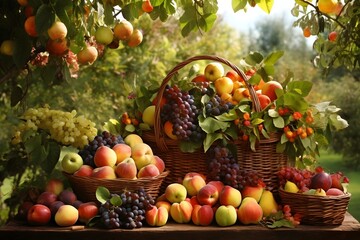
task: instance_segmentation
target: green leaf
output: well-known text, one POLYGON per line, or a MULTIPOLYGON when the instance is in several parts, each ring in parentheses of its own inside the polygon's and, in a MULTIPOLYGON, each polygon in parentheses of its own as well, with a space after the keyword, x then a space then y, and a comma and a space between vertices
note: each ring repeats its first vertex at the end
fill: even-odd
POLYGON ((256 126, 254 125, 258 125, 264 122, 264 120, 260 118, 256 118, 252 120, 251 121, 251 125, 256 126))
POLYGON ((341 118, 341 116, 333 114, 329 116, 330 124, 334 127, 336 131, 347 128, 349 125, 347 121, 345 119, 341 118))
POLYGON ((114 22, 113 10, 113 6, 109 3, 106 3, 104 6, 104 20, 105 24, 109 26, 113 24, 114 22))
POLYGON ((16 85, 12 88, 11 95, 11 106, 13 107, 17 105, 22 99, 24 94, 22 89, 20 85, 16 85))
MULTIPOLYGON (((136 127, 132 124, 128 124, 125 126, 125 130, 128 132, 134 132, 136 131, 136 127)), ((142 128, 144 130, 149 130, 151 129, 149 125, 147 124, 146 123, 147 127, 148 128, 143 128, 143 125, 142 128)))
POLYGON ((207 133, 213 133, 219 130, 221 130, 223 133, 230 125, 230 123, 220 121, 211 117, 207 117, 209 118, 205 118, 203 121, 199 121, 199 124, 202 129, 207 133))
POLYGON ((232 121, 238 118, 238 115, 237 115, 235 110, 233 109, 232 109, 228 112, 226 112, 220 115, 215 117, 218 120, 224 122, 228 121, 232 121))
POLYGON ((96 193, 96 199, 102 204, 103 204, 108 200, 109 200, 111 195, 109 190, 105 187, 100 186, 98 187, 97 187, 96 191, 95 195, 96 193))
POLYGON ((47 155, 46 160, 43 165, 44 169, 45 172, 50 173, 52 172, 56 165, 59 160, 61 149, 59 145, 55 142, 49 142, 47 145, 47 155))
POLYGON ((268 112, 269 116, 273 118, 274 118, 279 116, 279 113, 274 109, 269 109, 268 112))
POLYGON ((263 59, 263 56, 258 52, 250 52, 244 59, 246 62, 247 63, 254 66, 257 64, 261 63, 263 59))
POLYGON ((293 91, 297 92, 300 96, 305 97, 309 94, 312 88, 313 84, 312 82, 308 81, 291 81, 293 82, 289 82, 287 86, 287 91, 293 91))
POLYGON ((26 64, 29 60, 32 49, 32 42, 30 38, 23 29, 15 29, 14 33, 15 41, 15 47, 13 55, 14 62, 19 69, 22 69, 26 64))
POLYGON ((304 148, 307 148, 311 146, 311 143, 310 138, 306 137, 307 138, 300 138, 301 140, 301 142, 304 148))
POLYGON ((204 15, 202 19, 200 19, 204 21, 200 21, 200 25, 201 29, 205 31, 206 32, 208 32, 213 26, 217 18, 217 15, 215 14, 206 14, 208 15, 204 15))
POLYGON ((279 117, 273 118, 273 123, 276 128, 283 128, 285 127, 285 123, 283 118, 280 116, 279 117))
POLYGON ((282 220, 278 220, 271 223, 268 223, 266 226, 269 228, 276 228, 283 227, 294 228, 294 226, 290 221, 285 219, 280 219, 282 220))
POLYGON ((200 148, 202 144, 202 143, 203 142, 199 141, 195 143, 190 141, 181 141, 179 145, 179 147, 182 152, 186 152, 190 153, 194 152, 200 148))
POLYGON ((219 139, 223 139, 223 135, 220 133, 211 133, 207 134, 205 139, 204 140, 203 144, 204 146, 204 152, 208 152, 207 151, 215 141, 219 139))
POLYGON ((196 21, 191 21, 189 22, 188 22, 184 25, 182 26, 181 31, 182 36, 185 37, 189 35, 189 33, 195 29, 197 25, 196 26, 196 21))
POLYGON ((40 6, 36 13, 36 30, 38 33, 40 35, 45 32, 49 29, 55 20, 55 13, 53 9, 50 5, 46 4, 44 4, 40 6))
POLYGON ((114 195, 110 198, 110 203, 114 206, 121 206, 122 204, 122 200, 120 196, 116 194, 114 195))
POLYGON ((274 3, 274 0, 259 0, 261 1, 257 2, 257 5, 264 11, 269 14, 270 13, 274 3))
POLYGON ((305 112, 308 108, 309 106, 307 102, 298 94, 292 93, 293 92, 288 92, 283 95, 284 101, 284 105, 290 107, 292 110, 300 112, 305 112))
POLYGON ((276 51, 271 53, 263 60, 264 64, 269 65, 274 65, 277 61, 279 59, 284 55, 284 51, 276 51))
POLYGON ((247 4, 247 0, 232 0, 232 8, 234 12, 236 12, 242 9, 244 9, 247 4))
POLYGON ((46 160, 47 154, 45 147, 42 145, 39 146, 31 151, 30 155, 30 159, 36 163, 36 165, 40 164, 43 166, 43 164, 41 164, 44 160, 46 160))
POLYGON ((36 149, 41 147, 42 143, 41 139, 41 135, 37 135, 35 136, 30 138, 24 142, 25 149, 27 153, 31 153, 32 152, 36 149))

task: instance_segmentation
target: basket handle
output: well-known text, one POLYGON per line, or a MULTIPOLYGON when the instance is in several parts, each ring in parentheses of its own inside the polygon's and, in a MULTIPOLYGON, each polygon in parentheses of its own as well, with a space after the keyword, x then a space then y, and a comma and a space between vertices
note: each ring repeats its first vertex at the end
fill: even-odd
POLYGON ((177 72, 188 64, 195 61, 202 60, 210 60, 222 63, 230 67, 231 68, 244 79, 245 84, 249 91, 251 97, 253 101, 255 112, 261 112, 261 106, 257 95, 255 90, 251 84, 249 83, 248 78, 243 71, 241 71, 238 67, 227 60, 223 58, 217 56, 211 55, 199 55, 187 59, 181 62, 174 67, 167 75, 163 80, 159 88, 157 95, 158 100, 155 106, 155 118, 154 127, 155 139, 156 143, 160 150, 167 151, 167 148, 164 137, 160 130, 162 129, 160 118, 160 105, 161 101, 160 100, 162 97, 164 92, 167 85, 171 79, 177 72))

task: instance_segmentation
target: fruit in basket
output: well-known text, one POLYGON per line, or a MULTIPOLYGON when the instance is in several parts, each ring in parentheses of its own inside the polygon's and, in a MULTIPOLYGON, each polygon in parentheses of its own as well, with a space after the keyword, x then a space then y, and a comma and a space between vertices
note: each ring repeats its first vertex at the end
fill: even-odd
POLYGON ((292 193, 296 193, 299 192, 299 189, 296 184, 290 181, 288 181, 285 183, 284 190, 284 191, 292 193))
POLYGON ((156 166, 156 165, 150 163, 150 164, 147 165, 141 168, 138 173, 138 178, 151 177, 155 177, 159 175, 160 175, 159 169, 156 166))
POLYGON ((216 223, 220 226, 224 227, 226 226, 230 226, 235 224, 237 220, 237 214, 236 210, 233 206, 229 205, 230 206, 220 205, 222 206, 218 207, 215 213, 215 217, 216 223))
POLYGON ((283 89, 282 85, 278 82, 274 80, 267 81, 269 82, 264 83, 261 89, 262 94, 266 95, 271 99, 269 100, 273 101, 277 99, 277 97, 276 93, 277 89, 283 89))
POLYGON ((251 97, 250 96, 249 90, 246 88, 238 88, 234 90, 233 95, 233 99, 238 102, 239 102, 243 99, 251 97))
POLYGON ((155 155, 154 155, 152 159, 151 164, 153 164, 159 169, 160 175, 163 171, 164 173, 165 167, 165 163, 159 156, 155 155))
POLYGON ((337 188, 343 191, 344 189, 344 188, 343 184, 347 184, 349 183, 349 179, 341 172, 336 172, 331 174, 332 183, 331 188, 337 188))
POLYGON ((191 82, 198 83, 207 82, 208 80, 206 78, 204 74, 200 74, 196 76, 191 80, 191 82))
POLYGON ((145 217, 147 223, 151 226, 163 226, 167 223, 169 215, 169 211, 165 207, 161 206, 160 207, 154 206, 152 206, 150 210, 146 210, 145 217))
POLYGON ((52 178, 48 180, 45 186, 45 191, 47 192, 51 192, 55 194, 55 195, 59 195, 64 189, 64 185, 62 181, 60 179, 52 178))
POLYGON ((93 169, 93 171, 91 177, 99 178, 104 179, 114 179, 116 178, 116 174, 114 168, 109 166, 102 166, 104 167, 100 167, 93 169))
POLYGON ((87 203, 83 203, 78 207, 79 221, 80 222, 86 224, 94 217, 97 215, 98 215, 99 210, 95 202, 85 202, 87 203))
POLYGON ((184 200, 180 202, 176 202, 172 203, 170 210, 170 214, 173 220, 178 223, 189 223, 191 220, 192 213, 193 209, 193 207, 190 202, 184 200))
POLYGON ((155 126, 154 125, 155 119, 155 105, 151 105, 147 107, 146 107, 143 112, 142 115, 142 121, 146 124, 147 124, 151 127, 155 126))
POLYGON ((143 140, 139 135, 135 134, 130 134, 128 135, 124 138, 124 142, 132 148, 135 145, 139 143, 143 143, 143 140))
POLYGON ((266 95, 262 94, 259 94, 257 95, 259 100, 261 109, 264 109, 272 102, 270 98, 266 95))
POLYGON ((316 196, 326 196, 326 193, 324 189, 318 188, 317 190, 316 188, 313 195, 316 196))
POLYGON ((182 184, 178 183, 170 183, 166 188, 164 193, 166 198, 170 203, 174 203, 177 202, 177 203, 181 202, 185 200, 187 196, 187 191, 185 187, 182 184))
POLYGON ((248 197, 244 198, 240 206, 237 211, 237 216, 239 220, 242 224, 258 224, 261 220, 263 216, 263 212, 261 207, 255 199, 251 197, 248 197))
POLYGON ((271 191, 265 189, 260 199, 259 204, 261 207, 263 211, 263 216, 267 217, 268 216, 272 213, 274 213, 278 211, 278 205, 271 191))
POLYGON ((344 192, 337 188, 331 188, 327 190, 326 193, 327 196, 339 196, 344 195, 344 192))
POLYGON ((37 199, 36 203, 44 205, 48 207, 50 207, 51 204, 57 200, 58 196, 55 194, 54 193, 45 191, 46 192, 42 192, 37 199))
POLYGON ((204 179, 203 175, 200 174, 195 172, 190 172, 186 174, 185 175, 182 182, 182 183, 185 187, 189 196, 195 196, 202 187, 206 185, 205 179, 204 179))
POLYGON ((73 174, 74 176, 89 177, 91 176, 93 171, 93 167, 92 167, 89 165, 83 165, 78 169, 80 170, 78 170, 73 174))
POLYGON ((58 200, 64 202, 66 204, 72 205, 77 199, 77 198, 76 194, 72 191, 68 189, 63 190, 60 194, 59 193, 58 200))
POLYGON ((131 147, 127 144, 123 143, 119 143, 114 146, 111 148, 115 151, 117 158, 116 163, 115 165, 119 164, 119 163, 128 158, 131 157, 132 152, 131 151, 131 147))
POLYGON ((264 187, 260 185, 254 187, 252 186, 245 186, 242 190, 241 192, 242 198, 250 197, 254 198, 257 202, 259 202, 261 197, 264 190, 264 187))
POLYGON ((207 64, 204 70, 204 74, 207 80, 212 82, 221 77, 224 76, 224 68, 222 64, 217 62, 212 62, 208 64, 207 64))
POLYGON ((204 186, 198 191, 197 198, 198 202, 203 205, 208 205, 212 206, 216 204, 219 198, 219 192, 217 188, 214 185, 208 184, 204 186))
POLYGON ((234 82, 238 81, 239 82, 243 81, 242 77, 234 70, 230 70, 226 72, 225 76, 229 78, 234 82))
POLYGON ((136 179, 138 173, 137 168, 135 162, 132 158, 129 157, 121 162, 117 165, 116 164, 115 170, 116 176, 120 178, 131 179, 136 179))
POLYGON ((62 160, 61 161, 61 167, 63 171, 67 173, 72 174, 78 170, 83 164, 83 160, 81 156, 77 153, 73 152, 68 152, 70 153, 65 154, 62 160))
POLYGON ((178 137, 174 134, 173 133, 173 123, 170 121, 166 121, 164 124, 164 131, 167 136, 171 139, 176 140, 177 138, 178 137))
POLYGON ((75 207, 71 205, 66 204, 62 206, 61 206, 56 213, 54 219, 57 225, 60 226, 64 227, 67 226, 71 226, 75 224, 78 220, 79 216, 79 212, 78 211, 75 207))
POLYGON ((111 167, 115 166, 115 165, 117 161, 117 155, 115 151, 111 148, 107 146, 100 146, 96 151, 94 157, 94 162, 97 167, 109 166, 111 167))
POLYGON ((192 221, 195 225, 206 226, 210 225, 213 221, 214 217, 214 212, 211 206, 207 205, 195 205, 194 207, 193 205, 192 217, 192 221))
POLYGON ((49 223, 51 218, 51 213, 50 209, 46 206, 41 204, 34 204, 29 210, 27 216, 27 222, 32 225, 45 225, 49 223))
POLYGON ((311 181, 310 188, 315 189, 321 188, 322 189, 326 191, 330 188, 331 188, 332 184, 332 180, 331 175, 323 171, 316 173, 313 177, 312 175, 311 181))
POLYGON ((233 82, 230 78, 226 77, 220 77, 215 80, 214 85, 216 93, 220 96, 224 93, 232 93, 233 89, 233 82))
POLYGON ((153 158, 153 153, 152 149, 148 144, 144 143, 139 143, 132 146, 132 158, 133 158, 138 169, 139 170, 143 167, 151 163, 153 158))
POLYGON ((240 204, 242 199, 241 193, 239 190, 232 187, 228 185, 226 185, 219 194, 219 201, 221 205, 231 205, 235 207, 235 208, 239 207, 240 204))

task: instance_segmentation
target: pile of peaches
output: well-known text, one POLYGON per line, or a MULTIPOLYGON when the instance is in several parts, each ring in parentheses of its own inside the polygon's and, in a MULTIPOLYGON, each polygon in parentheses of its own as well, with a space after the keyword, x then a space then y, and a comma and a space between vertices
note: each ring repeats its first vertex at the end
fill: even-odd
POLYGON ((146 212, 146 221, 151 226, 163 226, 171 219, 177 223, 191 223, 201 226, 207 226, 213 224, 224 227, 233 225, 237 223, 246 224, 257 224, 265 217, 269 216, 270 214, 278 212, 279 207, 272 193, 261 185, 255 187, 247 186, 241 191, 228 185, 224 185, 221 181, 212 181, 206 182, 205 178, 202 174, 194 172, 189 172, 184 177, 181 182, 171 183, 165 189, 164 193, 158 197, 154 206, 146 212))
POLYGON ((61 159, 61 167, 64 172, 76 176, 87 177, 91 177, 103 179, 115 179, 119 178, 126 179, 148 178, 159 176, 165 169, 165 163, 161 158, 153 153, 152 149, 148 144, 144 143, 141 137, 136 134, 131 134, 126 136, 123 143, 118 143, 111 148, 107 146, 101 146, 97 148, 94 157, 95 168, 89 165, 84 164, 82 157, 77 152, 69 152, 61 159))

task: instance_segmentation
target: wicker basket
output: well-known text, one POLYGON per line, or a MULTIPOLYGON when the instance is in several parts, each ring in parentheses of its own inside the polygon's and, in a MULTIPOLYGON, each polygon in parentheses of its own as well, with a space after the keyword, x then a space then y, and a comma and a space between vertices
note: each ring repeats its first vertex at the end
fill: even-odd
MULTIPOLYGON (((160 117, 160 101, 158 101, 155 110, 155 121, 153 131, 144 131, 142 137, 146 143, 150 145, 155 153, 164 160, 167 167, 171 173, 164 182, 164 185, 181 180, 187 172, 198 172, 206 175, 207 171, 206 159, 206 155, 202 149, 191 153, 183 152, 180 150, 178 141, 168 138, 164 133, 160 117)), ((279 136, 275 135, 268 139, 264 139, 259 141, 255 152, 251 150, 249 144, 243 142, 235 143, 237 146, 237 156, 239 164, 243 169, 256 170, 263 179, 268 188, 273 191, 277 191, 278 185, 277 173, 281 167, 287 165, 287 157, 283 154, 276 153, 276 145, 280 138, 279 136)), ((166 87, 171 79, 177 72, 188 64, 195 61, 202 60, 209 60, 218 62, 228 66, 238 73, 243 78, 253 100, 254 110, 258 112, 262 110, 255 90, 252 85, 248 83, 246 75, 235 65, 231 63, 227 60, 216 56, 206 55, 200 55, 188 59, 180 63, 173 68, 163 80, 157 94, 160 99, 163 95, 166 87)))
POLYGON ((95 193, 98 186, 107 187, 111 193, 115 193, 119 194, 126 190, 133 191, 138 190, 142 188, 154 198, 158 197, 161 185, 163 181, 169 173, 169 171, 166 171, 155 177, 151 178, 140 178, 132 180, 119 178, 115 179, 102 179, 89 177, 75 176, 67 173, 63 173, 68 179, 71 186, 78 199, 85 202, 90 201, 98 202, 97 201, 95 193))
POLYGON ((293 212, 300 214, 301 218, 301 223, 311 225, 340 225, 343 221, 347 210, 351 195, 350 192, 344 195, 338 196, 316 196, 300 193, 291 193, 287 192, 282 189, 279 189, 279 193, 281 200, 282 204, 288 204, 293 212))

